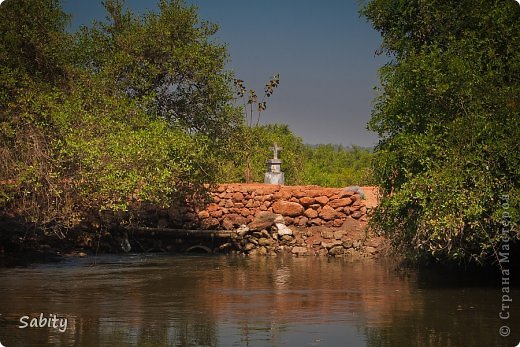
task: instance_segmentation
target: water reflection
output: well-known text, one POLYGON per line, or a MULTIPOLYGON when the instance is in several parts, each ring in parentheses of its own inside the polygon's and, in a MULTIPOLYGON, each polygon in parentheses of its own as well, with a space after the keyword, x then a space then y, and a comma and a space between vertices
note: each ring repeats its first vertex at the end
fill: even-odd
MULTIPOLYGON (((308 258, 262 258, 144 255, 120 257, 112 256, 71 260, 57 264, 0 270, 0 341, 6 346, 270 346, 512 346, 513 336, 508 342, 498 335, 500 288, 472 286, 443 286, 438 283, 432 287, 414 271, 397 271, 393 265, 376 262, 350 262, 340 259, 308 258), (65 334, 48 328, 18 328, 20 316, 36 316, 43 312, 47 315, 52 313, 69 319, 65 334)), ((513 313, 509 323, 515 337, 519 337, 520 323, 513 313)), ((511 296, 520 298, 520 293, 514 291, 511 296)))

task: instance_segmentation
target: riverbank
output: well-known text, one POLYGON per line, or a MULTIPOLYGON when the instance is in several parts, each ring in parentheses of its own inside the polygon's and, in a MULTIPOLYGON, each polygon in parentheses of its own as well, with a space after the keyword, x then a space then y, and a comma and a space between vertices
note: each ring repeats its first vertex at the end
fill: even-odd
POLYGON ((218 186, 205 201, 189 202, 165 209, 145 204, 133 206, 134 220, 131 224, 120 214, 101 213, 92 217, 79 228, 62 233, 27 228, 23 223, 3 219, 0 247, 0 254, 17 257, 29 254, 46 257, 73 255, 84 256, 88 254, 134 252, 160 252, 179 253, 194 252, 242 254, 249 256, 259 255, 272 256, 287 254, 298 256, 326 256, 360 258, 377 257, 389 253, 384 239, 370 232, 367 221, 372 210, 377 204, 376 190, 372 187, 342 189, 338 188, 323 188, 316 186, 287 186, 256 184, 228 184, 218 186))

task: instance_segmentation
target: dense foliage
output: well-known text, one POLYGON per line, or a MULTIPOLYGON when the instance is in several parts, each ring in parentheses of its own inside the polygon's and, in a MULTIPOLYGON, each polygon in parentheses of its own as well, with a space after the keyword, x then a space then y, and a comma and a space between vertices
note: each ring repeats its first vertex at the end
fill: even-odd
POLYGON ((0 153, 2 158, 0 169, 0 208, 57 231, 76 224, 90 210, 125 210, 131 202, 151 202, 165 205, 215 180, 219 169, 219 159, 227 156, 237 128, 243 123, 240 113, 230 102, 233 98, 232 77, 223 67, 228 56, 224 47, 211 41, 217 27, 200 21, 194 8, 185 6, 181 0, 159 1, 159 12, 138 16, 123 10, 123 1, 109 0, 105 3, 109 19, 72 35, 65 30, 68 19, 57 0, 6 0, 0 7, 0 153))
POLYGON ((328 144, 329 145, 306 146, 304 157, 303 181, 305 184, 318 185, 326 187, 344 187, 352 185, 372 185, 371 166, 373 153, 369 149, 353 146, 350 148, 328 144))
POLYGON ((382 52, 389 56, 390 62, 380 70, 381 94, 377 101, 369 127, 380 135, 374 163, 376 182, 384 188, 385 197, 373 221, 374 226, 385 232, 399 249, 416 258, 433 256, 437 259, 483 262, 495 258, 503 242, 500 227, 511 222, 510 238, 517 239, 520 203, 520 50, 520 6, 514 1, 424 1, 372 0, 361 11, 383 35, 382 52), (504 220, 508 213, 511 221, 504 220))

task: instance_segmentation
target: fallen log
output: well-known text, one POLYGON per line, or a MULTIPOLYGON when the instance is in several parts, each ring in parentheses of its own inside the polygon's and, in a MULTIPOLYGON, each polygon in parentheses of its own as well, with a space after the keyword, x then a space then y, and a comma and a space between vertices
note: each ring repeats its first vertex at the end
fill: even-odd
POLYGON ((124 226, 123 229, 133 234, 133 236, 146 237, 166 236, 171 237, 187 237, 210 238, 230 238, 234 235, 236 235, 236 230, 189 230, 183 229, 161 228, 144 227, 140 227, 124 226))

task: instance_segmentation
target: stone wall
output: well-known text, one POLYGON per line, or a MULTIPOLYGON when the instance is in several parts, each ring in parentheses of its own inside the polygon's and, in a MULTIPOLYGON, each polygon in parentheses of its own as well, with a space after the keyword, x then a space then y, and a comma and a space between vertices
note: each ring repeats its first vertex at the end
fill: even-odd
POLYGON ((150 209, 142 221, 152 228, 144 229, 139 235, 148 241, 141 239, 136 243, 137 236, 135 232, 128 234, 130 244, 138 245, 142 249, 152 249, 176 252, 187 252, 191 249, 203 249, 218 253, 236 253, 250 255, 269 255, 290 254, 299 256, 308 255, 337 256, 373 256, 380 253, 383 243, 382 238, 370 234, 367 227, 367 216, 374 205, 364 199, 358 192, 340 188, 324 188, 317 186, 292 186, 257 184, 223 184, 216 188, 205 203, 182 205, 164 210, 150 209))
POLYGON ((265 211, 283 215, 285 225, 303 227, 318 226, 341 227, 346 220, 350 219, 366 221, 367 208, 365 202, 358 193, 340 188, 324 188, 317 186, 289 186, 258 184, 224 184, 217 187, 208 203, 197 206, 179 207, 170 208, 159 221, 159 227, 175 226, 190 229, 196 228, 232 230, 252 222, 258 213, 265 211))

